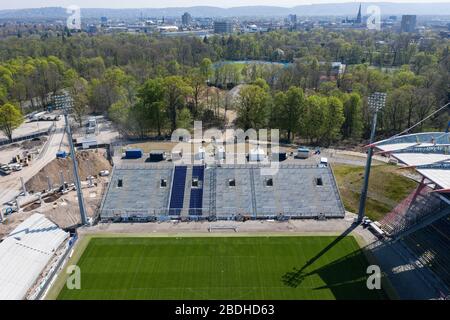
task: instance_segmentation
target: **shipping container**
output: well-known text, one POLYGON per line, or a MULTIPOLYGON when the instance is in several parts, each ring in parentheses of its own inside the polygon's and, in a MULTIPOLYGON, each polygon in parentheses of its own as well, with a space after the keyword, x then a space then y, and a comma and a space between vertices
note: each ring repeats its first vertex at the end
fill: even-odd
POLYGON ((166 152, 164 151, 158 150, 154 150, 150 152, 149 159, 152 162, 157 162, 166 160, 166 152))
POLYGON ((273 154, 272 152, 272 160, 275 161, 281 161, 279 162, 286 160, 287 158, 287 153, 285 152, 277 152, 279 153, 274 152, 273 154))
POLYGON ((65 158, 67 157, 67 153, 64 151, 59 151, 56 153, 56 157, 59 158, 65 158))
POLYGON ((130 149, 125 151, 125 158, 128 159, 137 159, 142 158, 143 155, 143 151, 140 149, 130 149))

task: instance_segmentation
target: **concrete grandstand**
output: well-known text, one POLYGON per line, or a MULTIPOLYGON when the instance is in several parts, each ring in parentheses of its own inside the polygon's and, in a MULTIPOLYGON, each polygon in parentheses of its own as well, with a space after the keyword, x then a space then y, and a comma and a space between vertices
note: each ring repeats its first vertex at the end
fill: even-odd
POLYGON ((442 292, 450 292, 450 273, 448 267, 450 263, 450 140, 450 132, 433 132, 404 135, 375 143, 375 147, 380 153, 388 154, 399 161, 403 168, 414 169, 416 173, 420 175, 421 180, 417 188, 405 199, 399 204, 380 222, 382 227, 392 239, 404 247, 421 265, 430 269, 441 284, 445 287, 442 292))
POLYGON ((100 213, 102 221, 146 221, 172 219, 191 220, 240 219, 331 218, 343 218, 345 212, 331 168, 326 166, 290 164, 281 164, 276 175, 261 175, 261 165, 248 164, 242 165, 195 165, 147 164, 130 164, 116 165, 113 170, 111 182, 102 203, 100 213))

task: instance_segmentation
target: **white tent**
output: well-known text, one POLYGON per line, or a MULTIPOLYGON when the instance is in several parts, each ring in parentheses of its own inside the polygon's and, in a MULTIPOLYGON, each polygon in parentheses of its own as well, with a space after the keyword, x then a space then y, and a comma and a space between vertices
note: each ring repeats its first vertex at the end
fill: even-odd
POLYGON ((197 159, 199 160, 203 160, 205 159, 205 155, 206 153, 205 148, 201 146, 202 147, 199 147, 197 155, 197 159))
POLYGON ((217 149, 216 154, 216 158, 219 160, 225 159, 225 148, 223 146, 219 146, 217 149))
POLYGON ((263 149, 258 146, 259 147, 250 150, 249 157, 249 161, 264 161, 266 155, 263 149))

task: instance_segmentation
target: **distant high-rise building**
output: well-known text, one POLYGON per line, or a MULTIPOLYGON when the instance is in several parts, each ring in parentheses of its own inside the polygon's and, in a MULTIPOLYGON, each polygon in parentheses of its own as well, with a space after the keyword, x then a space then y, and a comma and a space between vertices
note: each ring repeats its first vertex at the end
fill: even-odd
POLYGON ((362 15, 361 8, 362 10, 362 5, 360 4, 357 16, 355 23, 357 24, 361 24, 362 22, 362 15))
POLYGON ((213 25, 213 19, 208 17, 198 17, 200 18, 196 18, 195 24, 203 28, 211 28, 213 25))
POLYGON ((214 21, 214 33, 232 33, 233 31, 233 26, 232 22, 228 21, 214 21))
POLYGON ((417 17, 416 15, 404 15, 402 16, 401 25, 401 32, 406 32, 410 33, 415 32, 416 29, 417 17))
POLYGON ((91 24, 87 26, 86 31, 86 32, 90 34, 94 34, 98 31, 96 26, 92 24, 91 24))
POLYGON ((289 14, 288 19, 289 23, 293 25, 295 25, 297 22, 297 15, 295 14, 289 14))
POLYGON ((108 18, 106 17, 101 17, 101 25, 102 27, 106 27, 108 24, 108 18))
POLYGON ((182 25, 185 26, 190 26, 192 23, 192 16, 187 12, 185 12, 182 16, 182 25))

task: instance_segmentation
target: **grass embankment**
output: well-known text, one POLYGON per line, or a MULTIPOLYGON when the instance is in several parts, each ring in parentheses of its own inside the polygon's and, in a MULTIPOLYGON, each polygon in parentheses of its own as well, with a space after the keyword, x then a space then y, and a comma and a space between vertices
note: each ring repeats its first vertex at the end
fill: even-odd
MULTIPOLYGON (((417 187, 417 183, 410 179, 401 175, 398 171, 398 167, 391 165, 384 164, 378 165, 372 167, 370 176, 368 198, 366 204, 366 214, 370 219, 378 220, 382 218, 388 213, 417 187)), ((357 212, 358 210, 361 191, 364 175, 364 167, 339 164, 333 164, 333 169, 345 208, 351 212, 357 212)))

